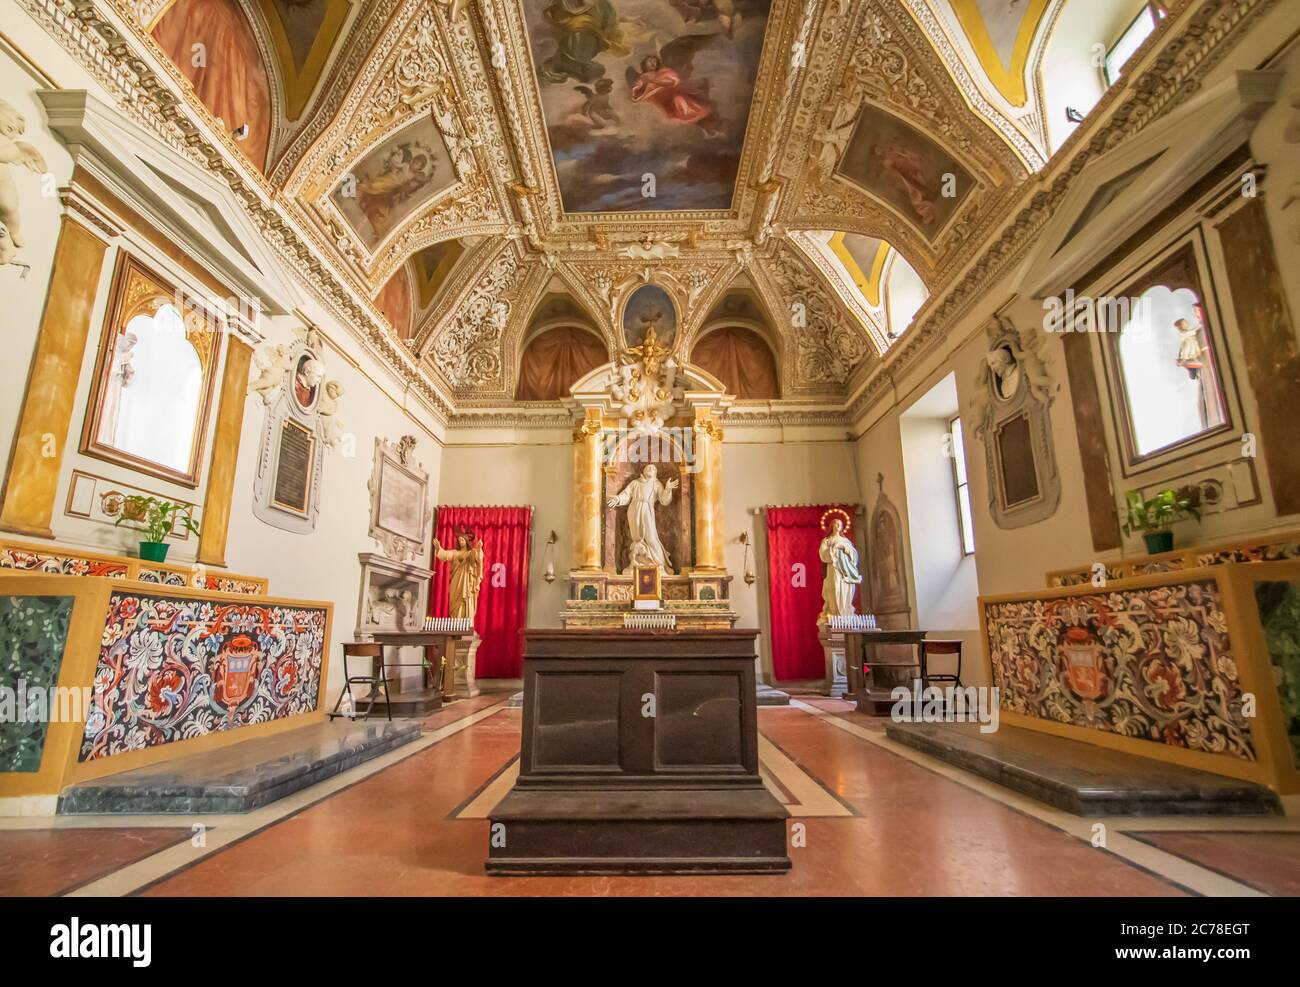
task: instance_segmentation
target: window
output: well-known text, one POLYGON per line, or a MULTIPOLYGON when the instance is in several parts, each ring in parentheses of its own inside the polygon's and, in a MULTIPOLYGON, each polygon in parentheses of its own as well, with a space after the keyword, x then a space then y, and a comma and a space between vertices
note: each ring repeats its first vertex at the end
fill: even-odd
POLYGON ((149 270, 125 251, 119 257, 101 339, 94 386, 82 438, 82 453, 125 465, 134 470, 191 487, 197 486, 223 324, 196 299, 149 270))
POLYGON ((1126 64, 1154 32, 1165 15, 1162 8, 1157 3, 1148 3, 1124 31, 1107 53, 1105 61, 1105 73, 1107 84, 1112 85, 1119 79, 1126 64))
POLYGON ((963 556, 972 556, 975 551, 971 502, 964 447, 962 424, 959 416, 954 416, 949 423, 950 446, 953 465, 953 474, 958 510, 958 519, 963 556))
POLYGON ((1201 439, 1230 431, 1228 374, 1210 300, 1197 241, 1190 240, 1156 261, 1143 273, 1106 298, 1105 311, 1098 309, 1099 325, 1108 330, 1103 341, 1121 449, 1130 468, 1144 463, 1150 466, 1171 455, 1181 455, 1201 439))

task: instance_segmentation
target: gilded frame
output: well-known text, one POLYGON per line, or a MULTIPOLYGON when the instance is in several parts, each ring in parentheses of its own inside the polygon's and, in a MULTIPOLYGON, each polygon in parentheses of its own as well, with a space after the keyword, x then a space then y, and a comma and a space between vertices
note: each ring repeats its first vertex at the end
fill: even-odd
POLYGON ((132 471, 192 488, 198 488, 215 390, 216 372, 221 355, 220 337, 224 337, 225 331, 211 332, 208 325, 193 325, 190 320, 214 319, 216 315, 198 298, 151 269, 128 251, 122 249, 117 258, 102 326, 89 401, 86 409, 79 450, 82 455, 124 466, 132 471), (137 315, 145 314, 162 297, 172 302, 183 296, 185 300, 182 315, 187 324, 186 336, 198 354, 204 375, 201 404, 195 423, 189 462, 185 470, 177 470, 105 444, 98 439, 112 359, 114 337, 137 315), (196 342, 207 340, 207 346, 196 342))

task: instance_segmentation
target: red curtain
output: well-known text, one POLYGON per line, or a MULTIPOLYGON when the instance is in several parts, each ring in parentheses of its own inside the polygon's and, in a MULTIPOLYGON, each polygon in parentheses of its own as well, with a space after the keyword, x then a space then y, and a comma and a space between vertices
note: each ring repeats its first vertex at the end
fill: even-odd
MULTIPOLYGON (((769 507, 766 514, 771 635, 774 678, 781 682, 824 678, 825 665, 816 622, 822 608, 822 580, 823 566, 818 553, 820 542, 825 536, 821 526, 822 515, 833 508, 843 510, 849 518, 854 518, 855 507, 847 505, 823 505, 819 506, 769 507)), ((857 545, 856 530, 845 534, 857 545)))
MULTIPOLYGON (((457 531, 464 527, 470 528, 482 543, 484 551, 484 572, 474 627, 482 639, 477 655, 475 673, 477 678, 519 678, 522 673, 522 631, 527 621, 528 582, 532 507, 475 507, 443 506, 437 510, 436 536, 445 549, 455 548, 457 531)), ((435 562, 429 605, 430 616, 448 616, 450 563, 435 562)))

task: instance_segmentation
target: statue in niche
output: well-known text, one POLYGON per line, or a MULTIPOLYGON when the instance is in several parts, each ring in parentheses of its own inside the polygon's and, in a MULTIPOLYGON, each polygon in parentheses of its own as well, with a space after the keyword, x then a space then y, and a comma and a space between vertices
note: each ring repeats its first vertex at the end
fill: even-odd
POLYGON ((844 533, 845 523, 839 516, 831 520, 830 531, 819 545, 819 556, 826 565, 822 591, 823 601, 822 622, 832 616, 850 616, 856 613, 853 602, 854 595, 862 580, 857 549, 844 533))
POLYGON ((0 265, 18 266, 22 271, 20 277, 25 278, 30 266, 19 258, 18 253, 26 245, 22 229, 18 187, 9 166, 22 166, 39 175, 45 174, 47 167, 42 155, 34 146, 16 138, 26 132, 25 118, 9 103, 0 98, 0 167, 0 209, 0 265))
POLYGON ((678 480, 671 478, 665 482, 658 480, 656 465, 647 464, 639 477, 630 481, 618 495, 609 499, 606 505, 611 508, 627 507, 627 518, 632 542, 630 552, 632 566, 657 566, 661 571, 672 573, 671 561, 658 536, 654 508, 656 502, 667 507, 671 501, 673 491, 678 487, 678 480))
POLYGON ((456 618, 468 618, 472 623, 476 615, 484 568, 484 552, 481 541, 475 538, 473 531, 463 527, 456 535, 456 549, 445 549, 435 536, 433 543, 435 559, 450 564, 449 601, 449 616, 456 618))
POLYGON ((902 540, 901 518, 896 508, 883 491, 884 475, 878 473, 877 480, 879 492, 870 523, 871 593, 874 612, 881 614, 898 613, 908 610, 907 578, 902 540))

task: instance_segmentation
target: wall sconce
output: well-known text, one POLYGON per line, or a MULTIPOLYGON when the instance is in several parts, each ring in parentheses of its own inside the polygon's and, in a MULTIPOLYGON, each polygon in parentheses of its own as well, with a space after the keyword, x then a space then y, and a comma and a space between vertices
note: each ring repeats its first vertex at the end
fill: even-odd
POLYGON ((558 534, 552 529, 544 550, 544 571, 543 578, 548 583, 553 583, 556 579, 554 559, 554 547, 558 540, 558 534))
POLYGON ((743 578, 746 585, 753 585, 756 579, 749 550, 750 544, 749 533, 746 531, 741 533, 739 540, 744 546, 743 578))

